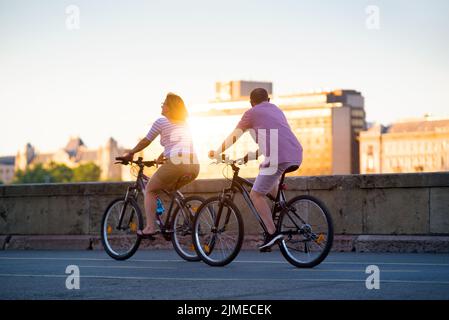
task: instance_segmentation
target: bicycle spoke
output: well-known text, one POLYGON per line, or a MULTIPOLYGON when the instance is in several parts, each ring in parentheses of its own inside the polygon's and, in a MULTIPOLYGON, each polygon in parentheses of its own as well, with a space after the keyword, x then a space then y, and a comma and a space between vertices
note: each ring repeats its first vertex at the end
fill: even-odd
POLYGON ((229 263, 238 250, 240 249, 241 243, 239 245, 239 233, 240 223, 236 215, 234 208, 223 202, 218 199, 205 205, 198 214, 195 223, 195 245, 199 250, 201 258, 206 262, 212 265, 223 265, 229 263), (205 240, 209 240, 208 244, 205 240))
MULTIPOLYGON (((171 238, 172 243, 177 253, 184 259, 188 261, 198 261, 198 256, 193 246, 192 238, 193 218, 193 212, 192 207, 198 208, 205 201, 198 198, 192 198, 186 197, 184 201, 180 201, 181 205, 175 204, 172 212, 174 212, 173 231, 171 238)), ((166 199, 166 203, 173 201, 172 199, 166 199)), ((171 208, 168 204, 166 207, 171 208)))
POLYGON ((220 238, 218 241, 221 249, 220 251, 223 259, 227 258, 226 257, 224 253, 224 250, 223 245, 221 240, 220 242, 220 238))
POLYGON ((133 204, 129 203, 126 208, 126 211, 122 211, 124 207, 123 200, 118 200, 110 206, 107 212, 105 212, 102 224, 102 242, 107 253, 112 257, 116 259, 125 259, 136 250, 139 242, 136 234, 130 233, 138 228, 131 227, 131 221, 136 220, 135 226, 138 226, 140 222, 133 204), (121 214, 122 216, 122 226, 118 228, 121 214))
POLYGON ((286 235, 281 247, 282 252, 291 263, 297 266, 313 266, 320 262, 327 254, 329 250, 329 221, 325 213, 317 202, 311 196, 298 196, 297 199, 289 204, 290 209, 281 216, 280 227, 281 233, 286 235))
POLYGON ((227 236, 222 237, 222 240, 225 244, 229 250, 230 251, 234 250, 233 249, 233 248, 232 242, 234 242, 235 239, 230 237, 226 235, 227 236), (231 242, 226 241, 226 239, 232 240, 231 241, 231 242))
POLYGON ((224 238, 223 241, 226 247, 228 252, 231 252, 232 250, 232 245, 228 243, 224 238))
POLYGON ((213 222, 212 220, 210 224, 207 220, 203 219, 201 219, 201 222, 203 222, 210 228, 208 229, 212 229, 213 222))
POLYGON ((294 251, 303 252, 304 250, 292 247, 288 246, 287 247, 287 248, 294 251))
POLYGON ((308 242, 304 242, 304 252, 309 255, 310 255, 310 251, 308 246, 308 242))

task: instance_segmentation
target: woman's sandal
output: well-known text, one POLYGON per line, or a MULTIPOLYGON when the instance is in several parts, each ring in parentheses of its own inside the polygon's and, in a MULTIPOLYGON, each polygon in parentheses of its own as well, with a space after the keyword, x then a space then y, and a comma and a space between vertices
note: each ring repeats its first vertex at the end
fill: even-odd
POLYGON ((137 233, 138 237, 142 238, 143 239, 155 240, 155 237, 153 237, 161 232, 158 230, 153 233, 148 233, 150 234, 145 233, 141 230, 138 230, 137 233))

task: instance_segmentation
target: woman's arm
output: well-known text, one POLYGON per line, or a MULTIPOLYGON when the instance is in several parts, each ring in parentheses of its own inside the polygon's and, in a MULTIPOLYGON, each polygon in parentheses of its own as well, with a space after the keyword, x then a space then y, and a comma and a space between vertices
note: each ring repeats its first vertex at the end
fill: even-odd
POLYGON ((122 157, 129 159, 127 160, 132 160, 135 153, 139 152, 144 149, 149 145, 150 145, 155 138, 161 133, 161 121, 163 121, 163 117, 154 122, 150 130, 146 136, 131 150, 122 157))
POLYGON ((123 157, 132 160, 133 157, 135 153, 137 153, 144 149, 149 145, 151 144, 151 141, 146 138, 143 138, 142 140, 138 142, 138 143, 133 149, 126 153, 123 157))

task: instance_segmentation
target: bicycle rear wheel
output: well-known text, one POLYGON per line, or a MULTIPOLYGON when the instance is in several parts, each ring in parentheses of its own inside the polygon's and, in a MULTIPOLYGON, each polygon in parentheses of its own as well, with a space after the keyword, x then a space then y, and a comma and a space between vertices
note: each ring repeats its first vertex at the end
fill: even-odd
POLYGON ((183 208, 176 207, 173 218, 172 226, 173 234, 171 238, 174 249, 182 258, 188 261, 201 261, 194 248, 192 241, 193 224, 194 218, 200 206, 204 203, 205 199, 198 196, 192 196, 184 199, 185 207, 183 208))
POLYGON ((125 198, 120 198, 111 202, 107 208, 103 216, 101 226, 101 238, 103 246, 108 255, 117 260, 125 260, 131 257, 137 250, 140 244, 141 238, 137 236, 136 230, 143 229, 143 219, 141 211, 138 205, 132 198, 125 202, 125 198), (123 216, 121 224, 119 226, 120 217, 123 212, 123 216))
POLYGON ((325 205, 318 199, 314 197, 306 195, 300 195, 290 200, 287 204, 287 209, 281 215, 278 224, 278 229, 284 236, 284 240, 278 244, 285 259, 295 266, 301 268, 311 268, 322 262, 328 254, 332 246, 333 238, 333 224, 331 216, 325 205))
POLYGON ((235 259, 241 248, 243 240, 244 232, 243 220, 239 211, 235 204, 228 200, 222 200, 218 197, 214 197, 205 201, 201 207, 199 208, 194 220, 193 243, 198 256, 206 263, 211 266, 225 266, 235 259))

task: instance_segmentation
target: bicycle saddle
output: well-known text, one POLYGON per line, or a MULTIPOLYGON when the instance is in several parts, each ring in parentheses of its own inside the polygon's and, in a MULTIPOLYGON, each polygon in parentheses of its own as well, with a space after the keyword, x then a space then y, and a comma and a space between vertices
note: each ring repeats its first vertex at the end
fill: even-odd
POLYGON ((284 171, 284 174, 287 173, 296 171, 299 167, 298 165, 294 165, 289 167, 284 171))

